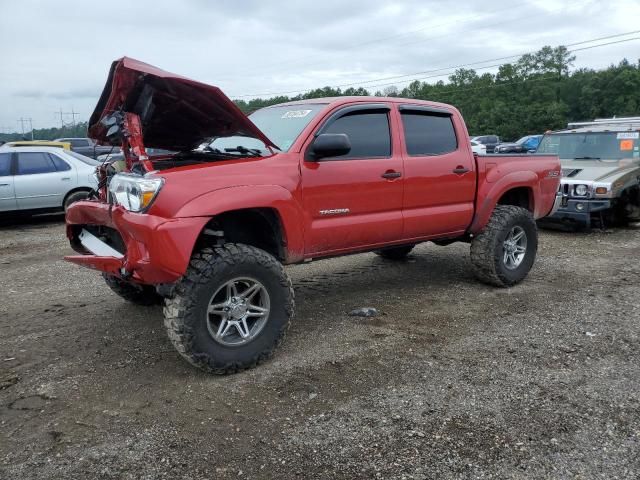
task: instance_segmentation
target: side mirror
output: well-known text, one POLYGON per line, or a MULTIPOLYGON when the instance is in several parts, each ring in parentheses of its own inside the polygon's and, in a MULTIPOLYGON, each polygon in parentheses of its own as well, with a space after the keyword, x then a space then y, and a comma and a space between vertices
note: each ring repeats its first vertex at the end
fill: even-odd
POLYGON ((350 152, 351 148, 351 144, 349 138, 346 134, 319 134, 312 144, 311 151, 314 160, 319 160, 320 158, 342 156, 350 152))

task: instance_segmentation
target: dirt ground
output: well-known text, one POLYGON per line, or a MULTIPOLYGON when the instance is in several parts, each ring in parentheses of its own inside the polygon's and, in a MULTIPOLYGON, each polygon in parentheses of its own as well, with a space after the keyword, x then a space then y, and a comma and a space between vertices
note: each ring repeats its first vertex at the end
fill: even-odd
POLYGON ((163 330, 160 308, 131 306, 109 291, 97 273, 64 262, 61 257, 69 252, 60 216, 0 226, 0 479, 305 478, 520 478, 639 479, 640 473, 640 229, 586 233, 541 232, 539 258, 526 282, 512 289, 495 289, 477 283, 470 273, 467 245, 420 245, 406 262, 389 262, 368 253, 288 268, 296 289, 297 313, 284 345, 270 362, 248 372, 226 377, 211 377, 192 368, 175 353, 163 330), (375 307, 382 313, 373 319, 347 316, 356 307, 375 307))

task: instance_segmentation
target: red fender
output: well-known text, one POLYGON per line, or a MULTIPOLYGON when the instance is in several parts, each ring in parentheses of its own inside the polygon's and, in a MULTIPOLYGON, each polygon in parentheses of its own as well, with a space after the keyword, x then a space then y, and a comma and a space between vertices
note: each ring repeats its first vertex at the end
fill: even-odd
POLYGON ((476 207, 476 214, 468 232, 475 234, 482 230, 487 223, 498 201, 507 191, 524 186, 530 190, 530 204, 534 218, 538 218, 543 215, 538 211, 539 200, 541 195, 538 175, 531 171, 518 171, 506 175, 494 183, 490 183, 481 178, 479 181, 479 190, 476 197, 483 200, 476 207))
POLYGON ((230 211, 255 208, 270 208, 276 210, 281 222, 286 246, 287 263, 294 263, 302 260, 304 252, 304 232, 301 220, 304 216, 301 206, 289 191, 279 185, 265 185, 251 186, 247 185, 220 189, 212 191, 197 197, 181 207, 175 215, 177 217, 212 217, 230 211))

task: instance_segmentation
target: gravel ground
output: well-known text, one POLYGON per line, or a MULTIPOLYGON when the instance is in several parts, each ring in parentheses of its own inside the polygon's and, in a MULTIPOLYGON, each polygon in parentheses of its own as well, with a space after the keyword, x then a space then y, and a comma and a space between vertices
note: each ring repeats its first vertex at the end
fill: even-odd
POLYGON ((272 360, 254 370, 233 376, 211 377, 193 369, 176 355, 163 330, 160 307, 133 307, 110 292, 96 273, 64 262, 61 257, 69 251, 60 217, 0 226, 0 328, 0 479, 303 478, 522 478, 630 479, 640 477, 640 285, 640 230, 629 229, 583 234, 541 231, 539 258, 526 282, 503 291, 476 283, 470 272, 467 245, 420 245, 406 262, 390 262, 366 253, 287 268, 296 288, 297 314, 285 343, 272 360), (357 307, 375 307, 381 313, 371 319, 346 315, 357 307))

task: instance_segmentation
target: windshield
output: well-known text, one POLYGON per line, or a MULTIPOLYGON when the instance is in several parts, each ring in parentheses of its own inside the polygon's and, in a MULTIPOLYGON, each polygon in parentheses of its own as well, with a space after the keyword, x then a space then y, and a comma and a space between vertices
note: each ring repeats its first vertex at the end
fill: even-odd
MULTIPOLYGON (((248 118, 276 145, 283 151, 287 151, 301 132, 317 114, 321 110, 327 105, 323 104, 301 104, 295 105, 268 107, 261 109, 251 114, 248 118)), ((209 145, 210 148, 219 150, 223 152, 227 149, 235 149, 241 147, 263 151, 267 149, 263 142, 255 138, 240 136, 215 138, 209 145)))
POLYGON ((639 132, 588 132, 586 133, 573 133, 545 135, 538 148, 536 153, 557 154, 561 159, 612 160, 640 158, 640 151, 639 132))

